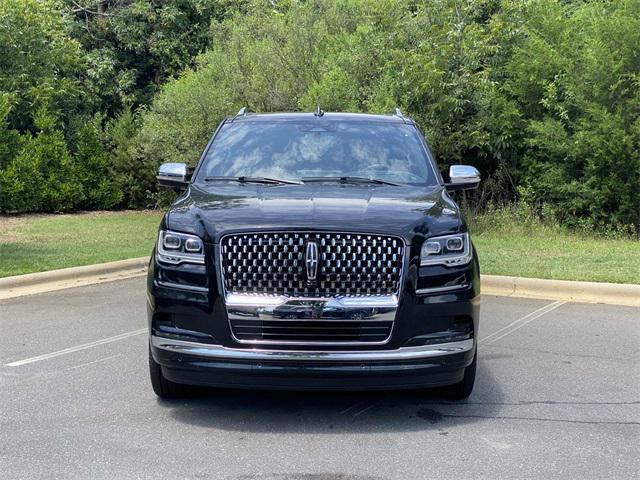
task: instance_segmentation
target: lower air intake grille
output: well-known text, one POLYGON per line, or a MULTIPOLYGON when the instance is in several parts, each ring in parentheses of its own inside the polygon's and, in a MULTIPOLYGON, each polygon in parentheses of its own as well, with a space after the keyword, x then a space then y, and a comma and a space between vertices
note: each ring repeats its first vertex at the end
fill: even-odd
POLYGON ((269 320, 233 319, 230 324, 234 335, 239 341, 272 342, 289 343, 293 342, 306 343, 310 342, 335 343, 349 342, 368 343, 381 343, 389 338, 394 321, 339 320, 313 320, 295 319, 269 320))

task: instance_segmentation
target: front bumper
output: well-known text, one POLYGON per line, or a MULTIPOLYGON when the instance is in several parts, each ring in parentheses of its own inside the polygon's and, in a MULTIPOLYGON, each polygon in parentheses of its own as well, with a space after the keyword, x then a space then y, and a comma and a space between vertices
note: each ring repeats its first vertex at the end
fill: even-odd
MULTIPOLYGON (((340 300, 337 305, 323 301, 310 307, 306 298, 303 305, 285 303, 288 311, 283 311, 279 299, 277 306, 246 304, 225 297, 212 259, 218 257, 210 254, 207 266, 166 267, 152 260, 149 269, 147 298, 151 353, 167 379, 177 383, 212 386, 275 389, 387 389, 433 387, 458 383, 463 377, 465 368, 471 364, 475 355, 480 303, 480 284, 478 263, 475 254, 473 264, 462 267, 421 267, 408 263, 401 295, 389 305, 379 305, 360 314, 359 321, 394 322, 389 339, 381 342, 308 342, 297 344, 293 342, 246 342, 234 335, 232 321, 286 319, 294 307, 296 320, 330 321, 329 315, 338 315, 337 319, 349 318, 350 312, 362 310, 362 306, 340 300)), ((418 259, 419 248, 411 258, 418 259)))
POLYGON ((179 340, 152 335, 150 340, 153 357, 162 367, 163 374, 168 380, 178 383, 219 387, 283 389, 346 389, 350 390, 433 387, 452 384, 462 380, 465 368, 472 362, 475 352, 475 342, 473 338, 455 342, 399 348, 394 350, 343 351, 271 350, 236 348, 179 340))

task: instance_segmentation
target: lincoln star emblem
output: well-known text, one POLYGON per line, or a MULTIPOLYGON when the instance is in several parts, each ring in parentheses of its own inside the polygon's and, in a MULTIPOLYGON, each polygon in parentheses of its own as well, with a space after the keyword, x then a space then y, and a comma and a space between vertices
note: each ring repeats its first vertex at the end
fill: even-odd
POLYGON ((315 282, 317 276, 319 260, 318 247, 317 243, 311 241, 306 244, 305 253, 305 261, 306 277, 309 282, 315 282))

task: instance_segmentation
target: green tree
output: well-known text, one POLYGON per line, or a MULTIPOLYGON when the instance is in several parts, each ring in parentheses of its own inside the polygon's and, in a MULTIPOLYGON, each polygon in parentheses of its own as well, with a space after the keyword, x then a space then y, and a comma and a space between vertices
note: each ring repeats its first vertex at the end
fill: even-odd
POLYGON ((223 18, 227 11, 242 9, 244 2, 229 0, 63 0, 69 13, 75 18, 74 35, 86 49, 87 73, 93 94, 102 100, 102 110, 112 117, 124 107, 136 108, 149 102, 161 84, 169 78, 179 74, 185 68, 193 64, 194 58, 210 44, 209 25, 212 19, 223 18))
POLYGON ((636 47, 640 42, 640 3, 636 0, 623 0, 611 3, 599 2, 567 4, 551 0, 545 0, 528 5, 521 43, 515 48, 506 68, 507 76, 503 89, 518 105, 526 122, 524 140, 521 148, 522 160, 518 167, 519 182, 527 189, 529 200, 539 205, 550 203, 561 220, 571 224, 586 220, 595 226, 626 224, 640 225, 640 138, 638 134, 640 107, 640 52, 636 47))
POLYGON ((81 76, 83 61, 80 44, 70 37, 71 21, 61 13, 55 0, 3 0, 0 4, 0 91, 7 92, 13 96, 11 113, 7 117, 10 126, 20 131, 35 131, 33 120, 38 109, 45 107, 53 112, 63 122, 83 111, 81 76))

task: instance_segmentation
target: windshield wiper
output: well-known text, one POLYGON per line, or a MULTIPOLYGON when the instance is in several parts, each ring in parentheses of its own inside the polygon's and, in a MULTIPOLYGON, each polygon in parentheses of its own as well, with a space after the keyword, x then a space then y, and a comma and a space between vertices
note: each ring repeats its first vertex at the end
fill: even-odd
POLYGON ((272 184, 297 185, 303 184, 299 181, 282 179, 268 177, 252 176, 240 176, 236 177, 230 176, 210 176, 203 179, 208 182, 213 181, 233 181, 241 183, 249 183, 272 184))
POLYGON ((343 176, 337 177, 303 177, 302 180, 304 182, 329 182, 331 181, 343 183, 369 183, 382 185, 399 186, 399 184, 379 179, 366 177, 352 176, 343 176))

